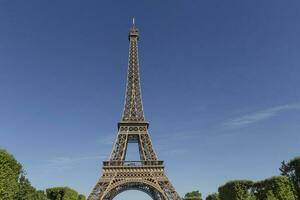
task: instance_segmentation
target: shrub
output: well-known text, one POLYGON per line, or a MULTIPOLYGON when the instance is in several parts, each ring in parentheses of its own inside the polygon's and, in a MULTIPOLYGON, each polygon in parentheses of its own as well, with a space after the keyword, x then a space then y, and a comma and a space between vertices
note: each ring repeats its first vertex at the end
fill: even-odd
POLYGON ((292 182, 288 177, 284 176, 276 176, 278 177, 274 177, 258 182, 256 182, 253 186, 253 191, 258 200, 267 200, 271 199, 282 200, 294 200, 298 199, 295 196, 294 186, 292 182))
POLYGON ((186 193, 184 199, 185 200, 202 200, 202 196, 200 192, 198 191, 191 191, 193 192, 186 193))
POLYGON ((86 200, 86 197, 84 195, 80 194, 79 196, 78 194, 78 200, 86 200))
POLYGON ((219 191, 220 200, 245 200, 252 199, 252 195, 250 192, 251 186, 252 188, 253 183, 252 181, 244 180, 239 180, 235 181, 231 181, 220 187, 219 187, 218 191, 219 191))
POLYGON ((219 194, 218 193, 214 193, 209 195, 206 197, 206 200, 220 200, 219 194))
POLYGON ((51 200, 77 200, 78 198, 78 193, 74 190, 70 188, 66 187, 53 187, 55 188, 50 188, 46 189, 47 197, 51 200))

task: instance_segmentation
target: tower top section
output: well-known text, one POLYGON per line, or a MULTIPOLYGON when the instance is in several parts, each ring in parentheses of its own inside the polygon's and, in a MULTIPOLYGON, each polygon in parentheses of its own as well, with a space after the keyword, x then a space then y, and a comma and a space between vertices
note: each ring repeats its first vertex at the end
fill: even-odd
POLYGON ((128 65, 127 82, 125 98, 124 109, 121 121, 121 123, 145 123, 145 119, 144 114, 142 101, 141 88, 139 68, 138 47, 139 32, 135 24, 135 20, 133 17, 133 23, 130 29, 129 34, 129 52, 128 65))
POLYGON ((139 37, 139 31, 136 26, 135 23, 135 17, 133 17, 132 22, 132 28, 131 26, 128 37, 129 41, 130 39, 131 38, 137 38, 138 41, 139 37))

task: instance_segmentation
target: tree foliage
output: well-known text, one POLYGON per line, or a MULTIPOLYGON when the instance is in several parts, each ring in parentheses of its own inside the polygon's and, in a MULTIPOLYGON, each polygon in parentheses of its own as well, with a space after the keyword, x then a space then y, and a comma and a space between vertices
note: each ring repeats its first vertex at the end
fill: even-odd
POLYGON ((19 179, 18 188, 18 190, 15 199, 16 200, 35 200, 34 195, 35 197, 35 192, 36 192, 35 188, 31 186, 31 184, 27 178, 26 178, 24 174, 23 173, 19 179))
POLYGON ((80 194, 79 196, 78 194, 78 200, 86 200, 86 197, 84 195, 80 194))
POLYGON ((14 200, 47 200, 47 198, 44 191, 38 191, 31 185, 30 181, 26 178, 24 174, 22 173, 19 179, 18 188, 18 190, 16 196, 14 200))
POLYGON ((18 179, 21 172, 22 167, 20 163, 10 154, 5 150, 1 149, 0 150, 0 199, 13 199, 15 196, 18 190, 18 179))
POLYGON ((250 190, 253 184, 253 182, 248 180, 235 180, 237 181, 232 181, 228 182, 224 185, 220 187, 219 187, 218 191, 219 191, 220 200, 246 200, 253 199, 253 195, 251 194, 250 190))
POLYGON ((266 200, 278 200, 275 196, 272 191, 268 191, 266 194, 266 200))
POLYGON ((289 177, 292 180, 296 190, 298 198, 298 200, 300 200, 300 157, 297 157, 291 160, 287 163, 284 161, 283 160, 282 165, 280 169, 282 175, 289 177))
POLYGON ((35 196, 36 200, 48 200, 47 195, 46 197, 45 191, 41 190, 37 190, 35 193, 35 196))
POLYGON ((202 196, 200 192, 198 191, 191 191, 193 192, 186 193, 184 199, 185 200, 202 200, 202 196))
POLYGON ((34 188, 26 177, 24 172, 22 170, 22 165, 15 159, 13 155, 9 154, 6 150, 0 148, 0 200, 59 200, 87 200, 83 194, 79 195, 76 191, 71 189, 67 187, 63 187, 51 188, 47 189, 47 196, 44 191, 39 191, 34 188), (49 199, 47 197, 49 195, 49 199))
POLYGON ((218 193, 214 193, 209 195, 206 197, 206 200, 220 200, 219 194, 218 193))
POLYGON ((51 200, 78 200, 79 196, 77 192, 74 190, 70 188, 66 187, 53 187, 55 188, 50 188, 46 189, 47 197, 51 200))
POLYGON ((253 186, 253 191, 258 200, 269 200, 273 199, 280 200, 297 200, 296 196, 295 195, 294 186, 292 182, 288 177, 284 176, 276 176, 278 177, 274 177, 258 182, 256 182, 253 186))

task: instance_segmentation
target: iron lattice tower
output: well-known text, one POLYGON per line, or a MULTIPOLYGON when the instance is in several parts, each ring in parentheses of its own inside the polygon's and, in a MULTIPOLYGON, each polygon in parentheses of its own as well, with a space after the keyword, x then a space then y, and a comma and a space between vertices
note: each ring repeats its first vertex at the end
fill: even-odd
POLYGON ((109 160, 103 162, 103 173, 90 195, 89 194, 88 200, 110 200, 120 193, 124 191, 133 189, 142 191, 150 195, 155 200, 179 200, 181 199, 168 179, 164 172, 164 168, 163 161, 159 160, 158 159, 153 147, 148 130, 149 124, 145 119, 142 102, 139 68, 138 53, 138 48, 139 32, 133 20, 133 25, 129 32, 129 55, 127 81, 125 100, 124 109, 121 121, 118 124, 118 134, 109 160), (138 143, 139 149, 140 161, 127 161, 125 160, 128 143, 138 143))

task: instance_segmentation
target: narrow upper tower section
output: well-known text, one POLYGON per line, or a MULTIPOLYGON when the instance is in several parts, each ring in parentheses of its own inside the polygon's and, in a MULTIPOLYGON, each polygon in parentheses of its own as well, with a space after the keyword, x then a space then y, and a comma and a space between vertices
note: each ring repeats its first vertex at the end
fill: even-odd
POLYGON ((138 48, 139 32, 135 24, 135 20, 133 17, 133 23, 128 35, 129 41, 129 52, 128 67, 127 82, 125 100, 124 109, 122 117, 121 123, 132 122, 145 122, 144 112, 143 110, 141 90, 140 82, 139 65, 138 52, 138 48))

